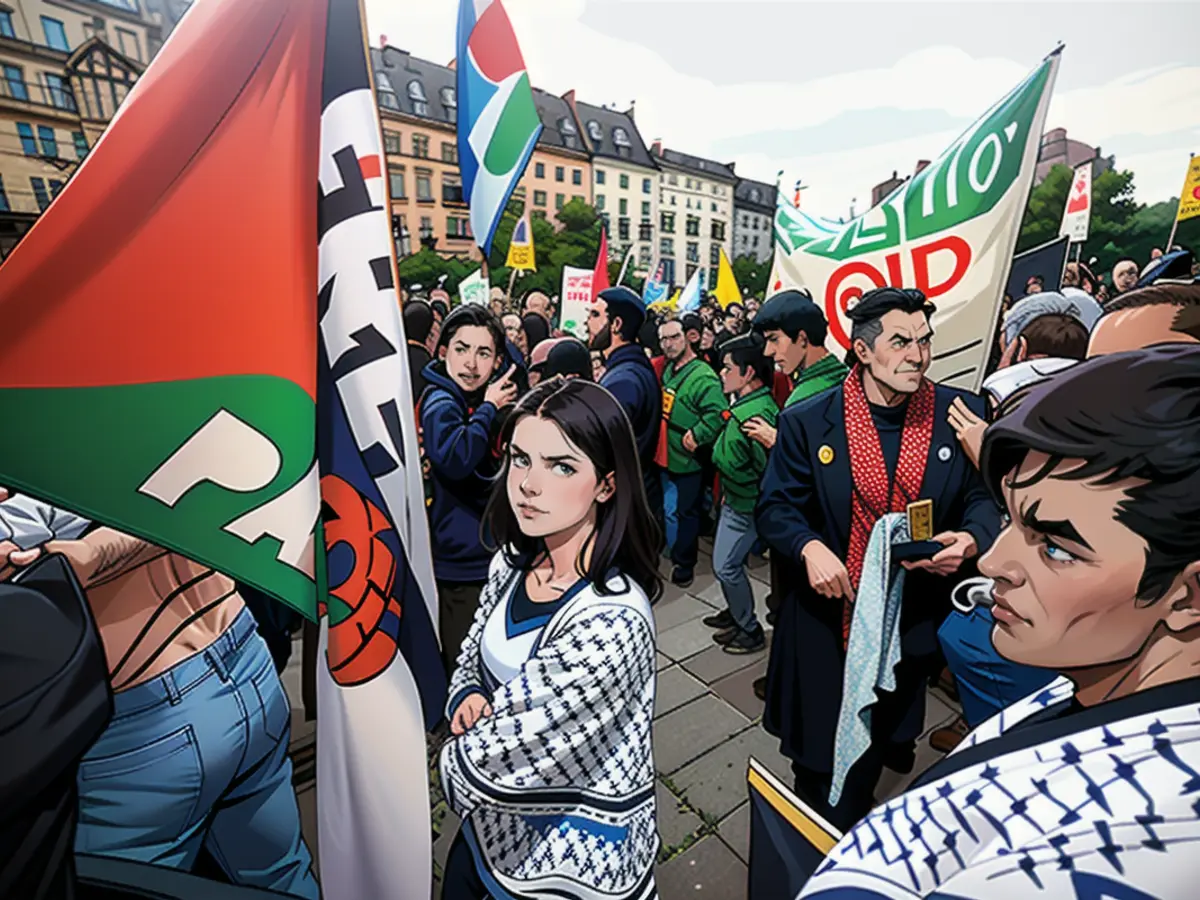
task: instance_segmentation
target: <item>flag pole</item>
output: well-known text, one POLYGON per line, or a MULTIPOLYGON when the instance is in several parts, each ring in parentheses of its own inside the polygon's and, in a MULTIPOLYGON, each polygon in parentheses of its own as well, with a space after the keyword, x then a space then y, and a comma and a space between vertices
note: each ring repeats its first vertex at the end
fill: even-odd
POLYGON ((511 272, 507 290, 506 292, 507 302, 511 309, 513 306, 513 289, 518 271, 515 267, 511 272))
MULTIPOLYGON (((1183 192, 1181 189, 1180 196, 1177 201, 1177 208, 1167 243, 1164 252, 1169 253, 1172 247, 1177 230, 1179 219, 1179 213, 1182 206, 1183 192)), ((1189 164, 1188 171, 1190 172, 1191 165, 1190 162, 1195 157, 1195 153, 1189 153, 1189 164)), ((1185 188, 1188 179, 1185 177, 1185 188)))

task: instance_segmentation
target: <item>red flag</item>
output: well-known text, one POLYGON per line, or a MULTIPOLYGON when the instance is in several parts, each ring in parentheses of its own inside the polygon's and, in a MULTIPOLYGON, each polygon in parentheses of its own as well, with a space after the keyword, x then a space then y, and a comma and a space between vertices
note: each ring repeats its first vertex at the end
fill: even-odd
POLYGON ((593 274, 592 285, 592 297, 593 303, 602 291, 607 290, 610 286, 608 274, 608 250, 606 230, 602 227, 599 251, 593 274))

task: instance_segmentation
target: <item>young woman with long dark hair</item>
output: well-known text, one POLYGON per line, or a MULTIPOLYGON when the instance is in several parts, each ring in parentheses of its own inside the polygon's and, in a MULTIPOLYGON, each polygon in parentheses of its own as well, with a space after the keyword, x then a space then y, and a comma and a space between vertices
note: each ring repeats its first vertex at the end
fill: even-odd
POLYGON ((447 862, 443 893, 448 898, 556 898, 635 900, 655 896, 653 866, 658 846, 651 732, 655 691, 655 636, 651 605, 663 590, 656 565, 662 539, 646 502, 633 431, 620 405, 605 389, 582 379, 554 378, 542 383, 518 402, 503 431, 505 461, 483 519, 497 550, 477 613, 452 677, 447 713, 453 736, 441 750, 441 782, 450 806, 464 821, 447 862))

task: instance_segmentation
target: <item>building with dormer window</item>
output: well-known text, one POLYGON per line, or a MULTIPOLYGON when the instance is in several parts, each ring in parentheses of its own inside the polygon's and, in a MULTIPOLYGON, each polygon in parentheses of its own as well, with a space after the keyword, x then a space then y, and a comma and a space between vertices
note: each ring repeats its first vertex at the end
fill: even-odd
POLYGON ((698 268, 706 269, 706 290, 715 285, 721 248, 729 258, 733 258, 733 236, 734 192, 739 180, 732 164, 724 164, 665 148, 656 140, 651 151, 661 171, 660 184, 660 207, 664 225, 669 217, 674 221, 677 235, 674 258, 677 262, 674 280, 678 283, 686 282, 698 268))
POLYGON ((632 247, 634 255, 629 268, 632 272, 644 276, 659 257, 658 236, 660 232, 659 212, 658 169, 636 126, 633 109, 624 112, 576 101, 573 91, 563 97, 570 107, 592 158, 594 205, 607 224, 611 260, 621 261, 632 247))
POLYGON ((760 263, 771 259, 773 254, 773 222, 777 199, 776 186, 743 178, 738 182, 734 193, 733 252, 729 254, 731 260, 749 255, 760 263))

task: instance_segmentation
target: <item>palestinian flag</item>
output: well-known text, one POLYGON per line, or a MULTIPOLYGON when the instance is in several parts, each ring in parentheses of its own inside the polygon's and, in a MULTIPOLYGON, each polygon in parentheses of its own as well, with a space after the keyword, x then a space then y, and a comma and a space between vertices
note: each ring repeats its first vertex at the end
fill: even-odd
POLYGON ((110 127, 63 191, 0 269, 0 413, 8 424, 0 448, 0 482, 184 554, 274 596, 322 624, 317 767, 322 893, 330 900, 383 896, 428 896, 431 871, 425 730, 439 719, 446 689, 435 629, 436 599, 395 267, 380 129, 358 0, 198 0, 130 94, 110 127))

